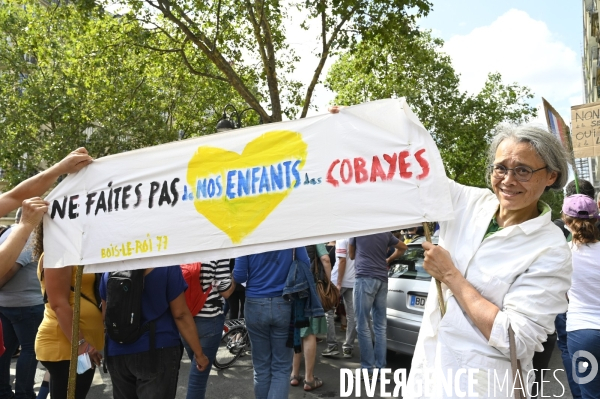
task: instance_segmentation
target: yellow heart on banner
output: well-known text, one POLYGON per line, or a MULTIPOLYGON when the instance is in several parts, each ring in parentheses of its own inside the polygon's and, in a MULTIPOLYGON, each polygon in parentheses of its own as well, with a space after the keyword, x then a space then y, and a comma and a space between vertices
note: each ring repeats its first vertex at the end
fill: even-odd
POLYGON ((233 243, 239 243, 259 226, 267 217, 301 182, 299 172, 305 164, 307 156, 307 146, 300 133, 284 130, 279 130, 266 133, 248 143, 241 154, 215 147, 199 147, 188 164, 187 181, 191 188, 195 209, 214 225, 229 236, 233 243))

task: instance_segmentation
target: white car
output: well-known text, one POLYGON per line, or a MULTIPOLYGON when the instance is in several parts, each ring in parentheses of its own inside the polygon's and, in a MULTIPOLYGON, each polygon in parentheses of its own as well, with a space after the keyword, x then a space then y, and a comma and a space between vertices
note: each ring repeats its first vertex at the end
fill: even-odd
MULTIPOLYGON (((389 268, 388 279, 387 314, 387 350, 409 355, 413 354, 421 324, 430 283, 432 277, 423 269, 424 251, 421 244, 425 241, 425 237, 418 237, 415 241, 408 244, 408 248, 404 255, 393 262, 389 268)), ((432 237, 432 242, 437 245, 438 237, 432 237)))

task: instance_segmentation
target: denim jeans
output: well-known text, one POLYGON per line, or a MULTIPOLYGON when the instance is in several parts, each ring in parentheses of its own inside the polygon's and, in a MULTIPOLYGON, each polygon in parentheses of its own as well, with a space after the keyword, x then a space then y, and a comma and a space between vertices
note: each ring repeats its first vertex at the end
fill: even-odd
POLYGON ((157 348, 154 359, 149 350, 139 353, 113 356, 109 356, 107 364, 113 387, 113 399, 175 399, 177 390, 177 384, 181 358, 181 349, 179 345, 174 347, 157 348), (152 367, 154 361, 157 367, 152 367))
POLYGON ((573 398, 574 399, 581 399, 581 392, 578 384, 573 381, 572 372, 572 362, 567 343, 567 339, 566 322, 567 316, 566 312, 561 314, 558 314, 555 320, 555 326, 557 334, 557 345, 561 352, 561 355, 568 382, 573 398))
POLYGON ((338 344, 337 343, 335 328, 335 323, 334 319, 335 315, 335 309, 332 309, 326 312, 325 311, 325 315, 327 323, 327 334, 326 341, 328 345, 329 346, 334 345, 338 344))
MULTIPOLYGON (((345 342, 343 344, 343 348, 353 349, 354 341, 357 337, 355 313, 353 303, 353 288, 341 288, 340 295, 343 299, 344 305, 346 312, 347 325, 345 342)), ((334 320, 334 314, 335 310, 331 310, 326 313, 327 325, 328 329, 327 334, 327 345, 333 345, 337 343, 334 320)))
POLYGON ((598 370, 598 364, 600 361, 600 330, 594 329, 583 329, 568 332, 568 345, 569 353, 573 362, 573 376, 574 382, 579 384, 582 399, 600 399, 600 370, 598 370), (594 357, 595 358, 596 374, 591 381, 587 382, 583 381, 588 377, 593 366, 594 357), (588 354, 582 353, 578 351, 585 351, 590 353, 588 354))
POLYGON ((357 325, 358 340, 360 348, 361 364, 361 368, 366 369, 372 374, 374 368, 385 368, 387 347, 386 338, 387 321, 386 317, 388 282, 373 278, 367 278, 361 277, 355 279, 354 294, 354 307, 357 325), (374 343, 369 326, 369 318, 372 314, 374 337, 374 343))
POLYGON ((354 289, 352 288, 346 288, 342 287, 340 293, 343 299, 346 312, 347 324, 346 334, 346 338, 343 347, 344 349, 348 348, 353 350, 354 342, 357 336, 356 321, 353 295, 354 289))
POLYGON ((197 370, 193 352, 182 336, 182 341, 186 351, 192 363, 190 369, 186 399, 204 399, 207 387, 207 382, 222 337, 225 318, 225 314, 221 314, 214 317, 194 317, 195 322, 203 352, 209 361, 209 366, 202 372, 197 370))
POLYGON ((21 353, 16 363, 15 399, 30 399, 36 397, 33 389, 37 363, 34 347, 36 335, 44 313, 44 304, 25 307, 0 307, 0 319, 2 323, 4 342, 6 351, 0 358, 0 398, 11 397, 12 393, 10 378, 10 370, 11 358, 17 348, 21 344, 21 353))
POLYGON ((285 300, 281 297, 265 298, 247 298, 245 305, 245 319, 251 343, 251 348, 254 373, 254 390, 256 399, 272 399, 287 398, 290 386, 289 379, 292 367, 293 349, 286 347, 291 317, 292 303, 285 300))

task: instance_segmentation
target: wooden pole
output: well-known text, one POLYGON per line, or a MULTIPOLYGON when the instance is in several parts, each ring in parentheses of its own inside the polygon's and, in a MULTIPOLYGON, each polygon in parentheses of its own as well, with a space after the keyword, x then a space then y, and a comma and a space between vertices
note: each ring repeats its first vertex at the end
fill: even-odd
MULTIPOLYGON (((441 286, 441 282, 439 280, 435 279, 436 283, 438 299, 438 301, 442 317, 444 316, 446 311, 445 307, 445 303, 443 298, 441 286)), ((431 237, 431 233, 428 225, 427 222, 423 222, 423 227, 425 235, 427 241, 431 243, 432 242, 431 237)))
POLYGON ((71 349, 71 356, 69 374, 67 399, 75 399, 76 381, 77 372, 79 331, 80 311, 80 303, 81 291, 82 277, 84 266, 76 266, 76 280, 75 284, 72 328, 71 349))

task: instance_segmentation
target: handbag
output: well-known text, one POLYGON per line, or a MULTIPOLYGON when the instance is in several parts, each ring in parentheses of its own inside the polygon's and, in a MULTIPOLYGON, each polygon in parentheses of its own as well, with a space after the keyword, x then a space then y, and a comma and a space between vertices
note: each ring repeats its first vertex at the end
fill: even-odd
POLYGON ((513 331, 512 326, 509 325, 508 331, 509 335, 509 343, 510 357, 513 380, 513 399, 526 399, 526 395, 523 395, 525 389, 523 386, 523 375, 521 367, 520 362, 517 357, 516 352, 515 336, 513 331))
POLYGON ((313 270, 315 278, 316 291, 319 296, 324 312, 334 309, 338 306, 340 295, 337 286, 333 284, 327 276, 322 265, 317 258, 315 258, 313 270))

